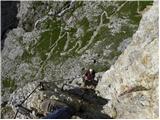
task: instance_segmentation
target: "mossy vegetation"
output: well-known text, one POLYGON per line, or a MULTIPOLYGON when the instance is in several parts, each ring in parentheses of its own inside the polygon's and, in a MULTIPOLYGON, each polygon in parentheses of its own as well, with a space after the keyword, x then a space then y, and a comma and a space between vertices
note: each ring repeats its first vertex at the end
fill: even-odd
POLYGON ((11 106, 4 106, 6 107, 1 107, 1 119, 9 119, 14 118, 15 113, 14 112, 11 106))
POLYGON ((9 106, 4 107, 2 109, 2 113, 5 112, 3 113, 11 111, 13 109, 9 106))
POLYGON ((9 79, 2 80, 2 83, 3 87, 9 89, 9 92, 12 93, 17 87, 17 86, 14 80, 12 80, 8 78, 9 79))
MULTIPOLYGON (((32 50, 41 57, 41 58, 44 62, 47 58, 47 54, 45 53, 50 53, 52 57, 48 58, 57 64, 66 60, 71 57, 77 57, 84 53, 79 54, 76 52, 87 45, 93 34, 96 29, 95 28, 91 28, 91 24, 94 22, 90 22, 86 16, 81 19, 77 19, 75 27, 67 26, 67 30, 63 28, 66 28, 66 23, 63 18, 59 18, 55 17, 49 17, 44 21, 40 24, 41 28, 46 29, 46 31, 41 33, 41 36, 36 45, 32 46, 32 50), (70 38, 67 49, 66 48, 64 52, 64 47, 66 43, 67 39, 67 33, 69 34, 70 38), (77 31, 80 27, 83 31, 83 34, 78 37, 76 37, 77 31), (62 56, 61 55, 62 51, 63 52, 69 53, 62 56), (57 39, 63 35, 64 35, 61 39, 57 39), (78 40, 81 44, 77 44, 78 40)), ((112 16, 117 16, 117 18, 125 19, 125 18, 129 19, 129 23, 127 24, 124 23, 121 26, 121 28, 119 32, 113 34, 110 30, 115 28, 108 28, 107 26, 111 21, 107 18, 105 14, 101 17, 103 17, 103 24, 107 25, 101 28, 97 35, 95 36, 93 41, 86 50, 88 49, 92 49, 97 42, 99 41, 103 41, 103 46, 95 48, 95 53, 102 54, 105 47, 112 44, 111 48, 110 48, 112 52, 110 54, 106 59, 112 60, 114 57, 118 57, 121 53, 120 51, 117 51, 117 48, 121 42, 129 37, 131 37, 138 27, 139 22, 141 18, 141 14, 138 13, 138 11, 142 11, 147 5, 151 5, 154 1, 138 1, 140 2, 134 1, 119 1, 121 2, 116 2, 117 6, 112 4, 108 7, 104 5, 99 4, 98 6, 102 11, 106 11, 109 17, 112 16), (128 24, 132 24, 135 27, 133 27, 129 25, 128 24), (118 6, 119 7, 122 6, 119 10, 118 6), (96 51, 97 48, 97 53, 96 51)), ((66 18, 70 18, 76 10, 86 4, 86 2, 76 2, 75 7, 74 7, 66 13, 65 14, 66 18)), ((22 57, 23 58, 30 59, 33 55, 26 51, 22 57)), ((98 26, 100 21, 100 17, 102 15, 92 17, 98 22, 94 24, 96 25, 94 26, 98 26)), ((39 2, 38 2, 33 5, 33 6, 36 10, 36 6, 39 6, 43 3, 39 2)), ((97 64, 98 67, 101 64, 97 64)), ((107 60, 106 63, 107 65, 107 60)))
MULTIPOLYGON (((108 7, 103 6, 102 4, 98 4, 101 13, 96 12, 99 14, 88 15, 91 13, 87 12, 92 8, 85 8, 81 9, 83 13, 77 9, 85 6, 86 2, 82 2, 78 1, 73 8, 68 11, 64 16, 49 15, 45 20, 40 21, 36 27, 37 31, 41 31, 39 38, 35 38, 29 43, 23 44, 23 37, 16 38, 21 46, 25 49, 22 56, 16 60, 21 64, 20 62, 29 63, 31 62, 32 57, 40 57, 43 62, 40 61, 40 65, 35 65, 31 64, 36 68, 31 69, 31 76, 24 75, 20 78, 24 81, 20 82, 27 82, 34 81, 35 76, 36 72, 41 74, 35 79, 43 80, 50 78, 50 73, 56 80, 60 75, 60 77, 64 77, 63 71, 70 73, 69 69, 78 70, 72 67, 68 67, 65 62, 70 58, 75 58, 75 60, 78 60, 81 55, 86 54, 85 58, 81 58, 79 59, 83 61, 78 61, 78 69, 82 67, 91 68, 98 72, 102 72, 107 71, 122 52, 117 49, 122 42, 122 41, 132 37, 132 36, 137 29, 141 18, 142 17, 140 12, 144 10, 147 5, 151 5, 154 1, 125 1, 115 2, 119 5, 111 5, 108 7), (45 65, 52 61, 56 65, 52 68, 47 69, 45 65), (101 16, 104 11, 107 13, 102 16, 104 26, 100 26, 100 29, 97 30, 99 23, 100 25, 101 16), (78 53, 84 46, 88 45, 87 47, 82 53, 78 53), (64 69, 62 71, 53 73, 54 71, 50 71, 51 69, 59 70, 64 69), (119 9, 117 8, 126 3, 123 7, 119 9), (88 44, 93 36, 92 43, 88 44), (110 52, 105 54, 105 50, 110 52), (90 52, 85 53, 87 49, 90 52), (67 66, 65 70, 64 68, 65 64, 67 66), (73 20, 69 18, 73 16, 73 20), (61 74, 58 76, 56 73, 61 74), (119 27, 118 30, 115 28, 119 27), (28 45, 30 47, 27 49, 28 45), (89 55, 89 59, 86 59, 88 57, 89 55), (49 71, 48 75, 46 73, 49 71)), ((49 13, 48 9, 45 10, 45 6, 41 11, 41 6, 44 5, 42 1, 33 2, 33 9, 32 13, 40 15, 34 18, 33 15, 26 17, 26 18, 22 25, 26 31, 32 32, 35 22, 49 13)), ((16 90, 18 83, 10 78, 4 78, 2 81, 2 85, 3 89, 2 92, 2 96, 12 92, 16 90)), ((139 85, 135 90, 137 91, 146 89, 139 85)), ((1 109, 5 112, 12 110, 8 107, 1 109)), ((49 7, 53 9, 48 3, 49 7)), ((12 75, 15 74, 14 70, 12 75)), ((75 72, 74 70, 75 74, 80 74, 75 72)), ((73 61, 73 66, 75 65, 73 61)), ((17 69, 15 66, 15 70, 17 69)))

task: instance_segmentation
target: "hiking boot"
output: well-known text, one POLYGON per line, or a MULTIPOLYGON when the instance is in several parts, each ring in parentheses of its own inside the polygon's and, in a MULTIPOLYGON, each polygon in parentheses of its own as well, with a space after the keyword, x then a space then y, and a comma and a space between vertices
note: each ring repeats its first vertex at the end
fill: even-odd
POLYGON ((42 102, 41 107, 42 112, 43 110, 43 115, 45 116, 50 112, 52 112, 56 110, 65 106, 67 106, 67 105, 61 102, 55 100, 49 99, 50 100, 46 100, 42 102))

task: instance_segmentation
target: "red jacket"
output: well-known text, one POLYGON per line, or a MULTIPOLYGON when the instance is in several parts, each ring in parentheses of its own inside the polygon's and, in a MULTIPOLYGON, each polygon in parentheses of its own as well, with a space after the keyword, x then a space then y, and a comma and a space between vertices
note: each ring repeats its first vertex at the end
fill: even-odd
POLYGON ((87 70, 84 76, 84 80, 88 80, 89 81, 94 80, 95 75, 94 72, 92 73, 88 70, 87 70))

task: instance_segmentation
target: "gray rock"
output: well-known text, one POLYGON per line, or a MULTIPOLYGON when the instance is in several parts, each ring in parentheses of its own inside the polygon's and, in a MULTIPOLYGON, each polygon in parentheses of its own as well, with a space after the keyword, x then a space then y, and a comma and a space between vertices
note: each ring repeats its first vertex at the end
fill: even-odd
MULTIPOLYGON (((139 2, 125 2, 104 1, 96 2, 92 1, 66 2, 40 1, 32 2, 34 1, 21 1, 20 4, 18 14, 19 23, 18 27, 7 34, 4 50, 2 52, 2 81, 9 79, 14 82, 18 90, 9 92, 12 86, 7 87, 3 84, 2 88, 4 100, 5 99, 11 98, 12 103, 20 102, 32 89, 31 85, 27 87, 24 85, 40 81, 49 81, 56 82, 56 86, 60 88, 66 83, 77 87, 84 86, 81 77, 83 74, 83 69, 85 70, 91 68, 98 72, 106 71, 113 64, 114 64, 121 52, 117 48, 121 46, 121 42, 130 38, 133 32, 137 30, 141 14, 136 10, 140 9, 143 10, 147 4, 151 4, 153 2, 148 2, 144 5, 142 4, 137 5, 137 3, 139 2), (136 5, 138 6, 128 9, 131 5, 136 5), (20 92, 15 93, 16 91, 20 92)), ((140 52, 132 51, 133 54, 129 55, 129 63, 135 63, 133 58, 141 56, 140 52)), ((102 73, 97 73, 95 79, 100 81, 102 73)), ((93 96, 89 94, 86 98, 88 100, 93 96)), ((90 113, 98 112, 102 110, 101 106, 98 110, 90 113)), ((125 49, 127 44, 119 48, 125 49)), ((112 88, 111 84, 107 85, 112 88)), ((25 118, 20 116, 17 118, 25 118)), ((141 104, 148 104, 145 102, 141 104)), ((70 90, 70 87, 66 88, 70 90)))
POLYGON ((118 59, 114 65, 112 65, 110 69, 103 74, 102 80, 98 84, 97 89, 102 97, 110 99, 110 104, 106 104, 104 107, 103 112, 106 113, 115 118, 139 118, 143 119, 150 118, 155 119, 153 118, 158 118, 158 108, 159 110, 158 103, 158 65, 158 5, 156 1, 155 1, 153 6, 143 14, 138 30, 133 36, 131 42, 124 51, 122 55, 120 55, 118 59))

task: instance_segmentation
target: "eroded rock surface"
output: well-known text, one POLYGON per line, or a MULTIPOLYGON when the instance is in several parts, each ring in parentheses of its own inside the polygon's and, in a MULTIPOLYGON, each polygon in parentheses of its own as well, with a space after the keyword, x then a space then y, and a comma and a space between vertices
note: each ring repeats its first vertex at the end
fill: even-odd
POLYGON ((98 84, 97 89, 100 93, 100 97, 101 96, 105 98, 110 99, 110 102, 104 106, 103 112, 109 114, 115 118, 158 118, 159 111, 159 107, 158 100, 159 102, 158 89, 158 71, 159 73, 158 64, 158 4, 156 1, 153 6, 148 10, 145 11, 139 25, 138 31, 132 36, 132 41, 125 50, 119 57, 115 64, 111 66, 110 70, 106 71, 103 76, 101 81, 98 84))
MULTIPOLYGON (((126 48, 132 40, 131 38, 133 34, 137 30, 143 9, 148 5, 152 4, 151 0, 146 2, 140 1, 124 1, 120 2, 114 1, 109 1, 93 2, 95 1, 85 2, 62 2, 40 1, 36 2, 30 1, 21 1, 20 4, 17 16, 19 19, 18 27, 8 33, 2 54, 2 103, 7 103, 9 100, 9 104, 14 108, 14 105, 24 99, 35 86, 38 81, 51 81, 49 82, 58 81, 55 86, 61 87, 65 83, 78 87, 80 87, 83 83, 81 78, 84 71, 89 68, 93 68, 97 72, 96 79, 101 79, 102 72, 109 69, 112 64, 114 64, 118 57, 126 48)), ((106 109, 103 112, 113 117, 117 115, 115 108, 113 109, 106 109), (106 112, 107 110, 111 113, 106 112)), ((107 104, 108 108, 113 106, 112 101, 107 104)), ((90 99, 93 95, 88 95, 86 99, 90 99)), ((19 116, 16 118, 26 118, 23 116, 19 116)), ((112 98, 107 96, 106 101, 112 98)), ((101 105, 98 112, 102 110, 101 105)), ((99 93, 103 94, 103 90, 99 93)), ((94 111, 89 114, 91 116, 94 111)), ((70 90, 70 87, 66 88, 70 90)), ((93 116, 98 118, 99 116, 93 116)), ((97 94, 94 95, 98 97, 97 94)), ((135 59, 129 58, 133 60, 135 59)))

